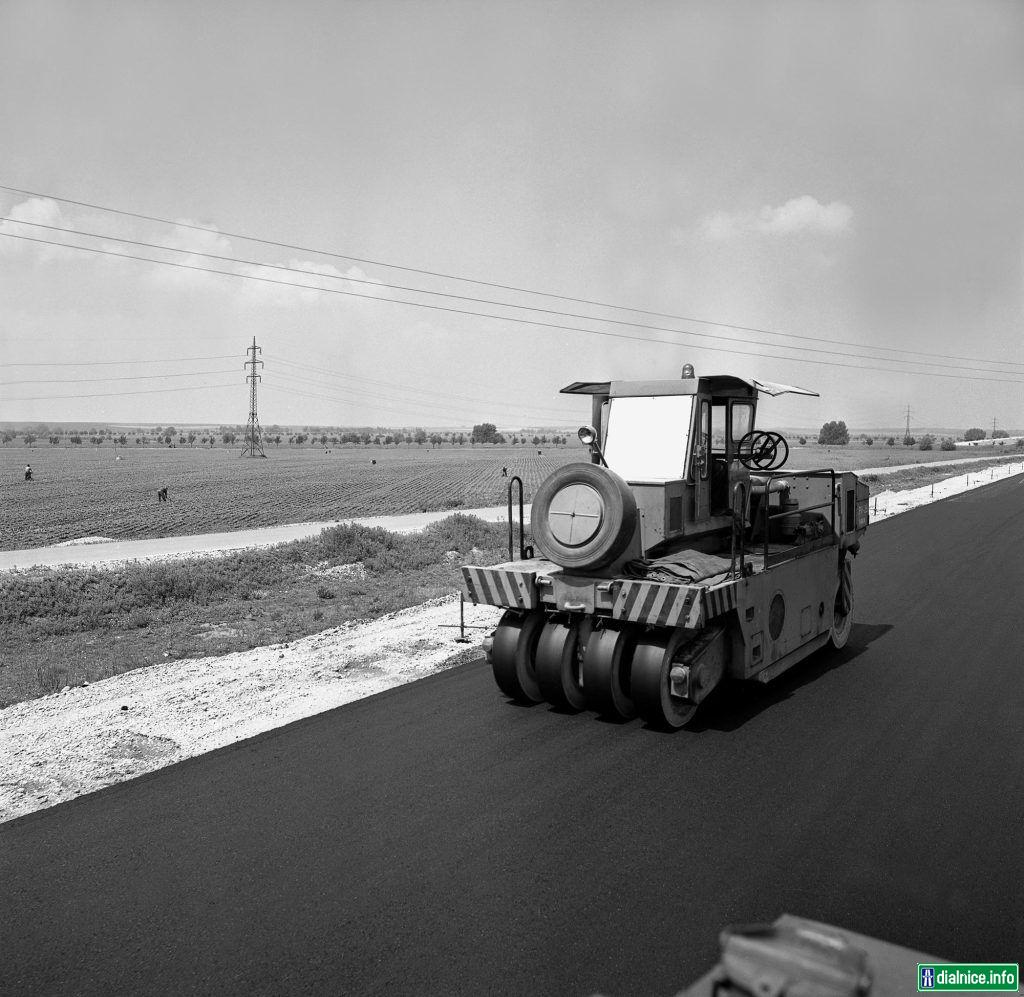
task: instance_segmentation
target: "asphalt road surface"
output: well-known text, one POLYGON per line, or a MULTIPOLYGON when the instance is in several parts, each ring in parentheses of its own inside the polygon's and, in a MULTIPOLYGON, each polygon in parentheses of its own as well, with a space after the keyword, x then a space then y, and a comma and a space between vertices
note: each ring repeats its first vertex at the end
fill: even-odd
POLYGON ((718 928, 792 912, 958 961, 1021 961, 1024 949, 1024 634, 1021 617, 1024 481, 1016 477, 907 514, 870 529, 854 571, 858 623, 844 652, 822 652, 768 688, 715 696, 694 728, 673 735, 505 702, 477 662, 0 827, 0 991, 6 994, 673 994, 714 964, 718 928))

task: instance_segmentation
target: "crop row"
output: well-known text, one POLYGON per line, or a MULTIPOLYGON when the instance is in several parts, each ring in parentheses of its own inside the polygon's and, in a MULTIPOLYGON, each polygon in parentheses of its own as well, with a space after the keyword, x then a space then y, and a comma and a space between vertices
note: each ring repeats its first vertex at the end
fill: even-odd
POLYGON ((524 451, 520 448, 377 448, 271 452, 266 460, 242 459, 228 450, 189 449, 123 451, 119 461, 110 452, 73 449, 0 450, 0 549, 19 549, 92 536, 128 539, 199 533, 307 521, 331 521, 348 518, 504 504, 509 479, 502 476, 502 469, 523 479, 527 502, 542 479, 559 465, 583 457, 578 447, 524 451), (157 503, 157 489, 168 488, 168 503, 157 503), (24 463, 32 463, 33 481, 23 480, 24 463))

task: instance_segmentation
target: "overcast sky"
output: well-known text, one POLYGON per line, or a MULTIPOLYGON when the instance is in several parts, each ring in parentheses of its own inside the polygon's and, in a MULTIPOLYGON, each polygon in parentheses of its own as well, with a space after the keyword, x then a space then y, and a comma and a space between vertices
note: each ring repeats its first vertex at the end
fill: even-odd
POLYGON ((0 184, 218 230, 207 233, 0 190, 0 213, 9 218, 100 234, 103 240, 2 221, 0 231, 296 283, 315 277, 119 243, 118 238, 328 274, 320 285, 369 297, 327 293, 0 238, 0 421, 244 422, 248 413, 242 361, 254 335, 266 361, 259 410, 262 423, 463 425, 486 420, 505 426, 587 422, 587 405, 556 393, 573 379, 676 377, 682 364, 812 387, 823 397, 767 401, 761 424, 816 426, 835 417, 862 428, 901 425, 909 404, 913 426, 1024 428, 1024 9, 1018 2, 588 2, 182 2, 0 2, 0 184), (387 268, 382 263, 636 308, 663 315, 617 311, 387 268), (590 329, 602 335, 386 303, 388 297, 590 329), (384 288, 381 282, 550 309, 541 313, 384 288), (266 246, 222 233, 258 236, 304 249, 266 246))

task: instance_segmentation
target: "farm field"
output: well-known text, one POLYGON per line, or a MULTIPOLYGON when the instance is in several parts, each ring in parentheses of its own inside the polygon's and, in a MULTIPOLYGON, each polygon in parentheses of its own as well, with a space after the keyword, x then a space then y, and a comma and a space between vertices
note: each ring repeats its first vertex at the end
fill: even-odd
POLYGON ((543 478, 560 465, 586 457, 581 446, 566 447, 502 447, 374 447, 321 449, 269 448, 267 459, 241 459, 233 449, 172 448, 118 448, 119 462, 110 447, 0 448, 0 549, 21 549, 95 536, 117 539, 138 539, 351 517, 479 507, 505 503, 508 480, 502 477, 502 467, 523 480, 528 500, 543 478), (168 503, 157 503, 156 491, 168 487, 168 503), (24 464, 32 464, 33 482, 23 481, 24 464))
MULTIPOLYGON (((21 549, 95 536, 117 539, 142 539, 301 522, 500 505, 506 501, 507 480, 500 475, 503 465, 524 480, 527 502, 544 477, 561 464, 587 458, 580 445, 560 447, 492 447, 370 447, 322 449, 270 448, 267 460, 240 459, 233 448, 122 448, 117 462, 111 447, 0 447, 0 550, 21 549), (157 504, 156 490, 167 486, 170 501, 157 504), (24 464, 33 466, 34 481, 23 482, 24 464)), ((958 453, 879 446, 792 446, 788 468, 834 467, 838 470, 922 464, 963 456, 958 453)), ((1010 456, 1008 446, 972 449, 970 457, 1010 456)))

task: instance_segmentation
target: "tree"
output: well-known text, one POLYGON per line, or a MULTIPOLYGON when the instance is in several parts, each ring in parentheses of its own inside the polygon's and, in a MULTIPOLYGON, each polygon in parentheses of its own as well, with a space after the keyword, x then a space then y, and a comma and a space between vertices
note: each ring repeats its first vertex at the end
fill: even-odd
POLYGON ((819 432, 818 443, 825 445, 845 445, 849 443, 849 432, 844 421, 831 421, 824 424, 819 432))
POLYGON ((918 444, 918 448, 923 451, 929 451, 933 449, 934 443, 934 436, 930 434, 925 434, 920 440, 918 444))
POLYGON ((427 440, 427 433, 421 428, 416 428, 414 438, 415 442, 418 446, 422 446, 427 440))
POLYGON ((1009 437, 1008 431, 1001 429, 994 429, 992 433, 992 439, 1005 439, 1009 437))
POLYGON ((23 438, 25 444, 31 446, 35 441, 37 437, 34 433, 25 433, 23 438))
POLYGON ((82 436, 75 434, 70 437, 70 442, 74 445, 81 445, 82 441, 82 436))
POLYGON ((4 446, 6 446, 15 439, 14 435, 9 432, 4 432, 0 438, 0 440, 4 446))
POLYGON ((911 435, 906 435, 903 439, 903 445, 908 447, 913 446, 917 443, 916 438, 911 435))
POLYGON ((532 442, 535 447, 541 443, 539 436, 535 435, 534 435, 532 439, 532 442))
POLYGON ((866 446, 872 446, 874 441, 873 437, 868 436, 864 438, 864 442, 866 446))
POLYGON ((895 446, 895 439, 892 435, 886 441, 886 446, 891 447, 895 446))
POLYGON ((471 442, 476 443, 494 443, 497 435, 497 430, 494 424, 485 422, 485 423, 474 425, 471 436, 471 442))
POLYGON ((187 437, 187 441, 190 446, 194 446, 197 439, 197 434, 194 432, 190 432, 187 437))
POLYGON ((952 438, 948 437, 944 437, 941 442, 940 447, 943 451, 956 451, 956 445, 952 438))
POLYGON ((968 442, 982 440, 986 438, 986 431, 980 428, 975 427, 966 430, 963 436, 964 441, 968 442))
MULTIPOLYGON (((128 441, 126 435, 122 434, 118 439, 118 443, 122 446, 127 446, 128 441)), ((194 434, 192 438, 194 441, 194 434)))

